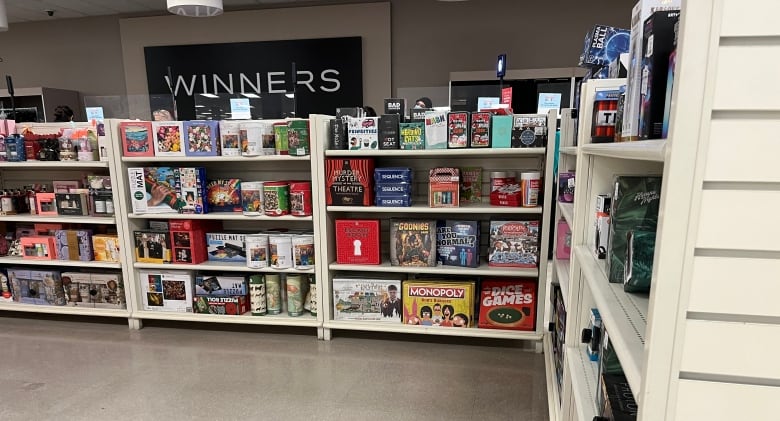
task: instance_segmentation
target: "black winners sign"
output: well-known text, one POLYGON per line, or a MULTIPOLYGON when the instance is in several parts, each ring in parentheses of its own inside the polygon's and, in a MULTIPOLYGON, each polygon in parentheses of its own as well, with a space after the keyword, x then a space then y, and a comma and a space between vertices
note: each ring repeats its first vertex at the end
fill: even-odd
POLYGON ((148 87, 152 109, 171 108, 171 88, 175 95, 179 119, 195 119, 195 104, 207 103, 213 96, 240 98, 249 97, 253 108, 262 108, 262 116, 253 113, 253 117, 273 118, 283 116, 291 102, 286 95, 295 88, 296 116, 306 117, 311 113, 333 114, 337 107, 362 106, 362 41, 360 37, 317 39, 145 47, 145 57, 148 87), (173 78, 167 76, 169 67, 173 78))

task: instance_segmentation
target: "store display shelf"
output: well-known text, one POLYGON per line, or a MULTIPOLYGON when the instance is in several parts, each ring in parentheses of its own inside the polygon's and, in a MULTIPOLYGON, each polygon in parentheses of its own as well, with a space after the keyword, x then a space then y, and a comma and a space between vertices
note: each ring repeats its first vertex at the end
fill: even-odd
POLYGON ((586 353, 585 345, 579 345, 575 347, 567 349, 565 355, 571 376, 571 384, 572 390, 576 404, 578 419, 591 421, 598 414, 596 406, 596 400, 598 384, 598 364, 590 360, 586 353))
POLYGON ((0 258, 0 265, 25 265, 48 266, 76 267, 114 269, 120 269, 121 267, 120 263, 112 262, 90 261, 62 260, 41 260, 27 259, 17 256, 5 256, 0 258))
POLYGON ((570 227, 573 227, 574 205, 573 203, 569 203, 557 202, 560 214, 570 227))
POLYGON ((587 144, 580 147, 583 154, 590 155, 624 159, 654 161, 663 162, 665 158, 667 140, 664 139, 650 140, 630 142, 587 144))
POLYGON ((560 153, 568 155, 576 155, 577 153, 578 147, 574 146, 570 146, 568 147, 561 147, 560 149, 560 153))
POLYGON ((415 273, 426 274, 480 276, 486 277, 495 276, 532 277, 538 277, 540 271, 536 268, 496 267, 491 267, 484 261, 476 268, 471 268, 441 265, 433 267, 392 266, 388 259, 384 259, 382 264, 378 265, 346 264, 332 263, 328 266, 330 270, 373 272, 396 273, 415 273))
POLYGON ((291 268, 287 269, 276 269, 270 268, 256 269, 248 268, 245 263, 238 262, 236 263, 225 263, 219 262, 207 261, 199 264, 177 264, 173 263, 165 264, 149 263, 135 262, 134 267, 138 269, 171 270, 189 270, 212 271, 246 272, 275 273, 304 273, 308 274, 316 272, 314 268, 304 270, 291 268))
POLYGON ((307 162, 311 160, 310 155, 302 156, 280 155, 264 155, 262 156, 170 156, 134 157, 122 157, 122 162, 154 163, 177 162, 199 162, 210 163, 215 162, 219 163, 254 162, 307 162))
POLYGON ((31 168, 40 169, 71 169, 94 168, 108 168, 110 164, 106 161, 28 161, 16 162, 0 161, 0 168, 7 169, 13 169, 26 170, 31 168))
POLYGON ((639 402, 642 366, 649 301, 647 295, 626 293, 621 283, 609 283, 602 266, 586 246, 578 246, 575 250, 576 258, 581 268, 610 339, 618 356, 635 398, 639 402))
POLYGON ((568 310, 570 308, 568 303, 569 297, 570 269, 571 265, 569 260, 562 260, 556 259, 554 262, 556 270, 557 276, 558 281, 560 286, 565 306, 568 310))
POLYGON ((131 219, 185 219, 222 220, 260 221, 312 221, 312 216, 296 216, 288 215, 272 217, 264 215, 250 216, 237 212, 211 212, 213 213, 199 214, 158 213, 138 214, 132 213, 127 216, 131 219))
POLYGON ((96 224, 115 225, 116 221, 114 217, 100 217, 78 216, 61 216, 57 215, 53 216, 48 216, 25 214, 18 214, 16 215, 4 215, 0 216, 0 221, 13 222, 44 223, 58 223, 91 224, 96 224))
POLYGON ((320 327, 321 323, 314 316, 308 315, 296 317, 291 317, 285 314, 260 316, 253 316, 248 313, 238 316, 208 314, 168 312, 156 311, 139 310, 132 313, 132 318, 176 321, 187 322, 204 322, 217 323, 240 324, 265 325, 287 326, 300 327, 320 327))
POLYGON ((413 203, 411 207, 384 207, 370 206, 366 207, 360 206, 327 206, 328 212, 350 212, 373 213, 415 213, 438 214, 480 214, 484 213, 489 214, 542 214, 543 207, 512 207, 492 206, 487 202, 468 204, 463 204, 459 207, 450 208, 442 207, 431 208, 427 203, 413 203))
POLYGON ((13 302, 13 303, 4 302, 0 304, 0 310, 9 311, 54 314, 58 314, 84 316, 113 317, 120 317, 125 318, 129 317, 129 311, 125 309, 114 309, 94 308, 70 306, 55 306, 26 304, 13 302))
POLYGON ((545 364, 547 391, 549 416, 551 421, 557 421, 561 420, 561 401, 555 370, 554 356, 552 348, 551 335, 545 334, 543 341, 543 350, 545 358, 545 364))
POLYGON ((377 157, 408 157, 413 158, 450 157, 480 157, 503 158, 521 156, 536 155, 543 156, 546 152, 546 148, 467 148, 465 149, 437 149, 413 150, 325 150, 325 156, 330 157, 364 157, 368 156, 377 157))
POLYGON ((378 332, 404 333, 449 336, 487 338, 522 340, 538 340, 542 339, 542 334, 534 332, 491 329, 465 328, 448 328, 407 325, 400 323, 361 321, 355 321, 332 320, 324 322, 324 327, 332 329, 353 330, 378 332))

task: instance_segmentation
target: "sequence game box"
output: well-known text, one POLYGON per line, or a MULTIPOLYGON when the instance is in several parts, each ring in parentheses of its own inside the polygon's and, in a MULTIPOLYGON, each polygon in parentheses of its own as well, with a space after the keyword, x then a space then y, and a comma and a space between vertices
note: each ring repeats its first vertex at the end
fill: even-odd
POLYGON ((157 311, 184 312, 192 312, 192 304, 193 300, 192 287, 192 277, 189 272, 181 271, 159 272, 161 271, 140 271, 139 276, 142 289, 142 297, 144 310, 157 311))
POLYGON ((532 280, 483 280, 480 285, 480 308, 478 328, 524 330, 531 331, 535 329, 536 282, 532 280))
POLYGON ((396 266, 416 266, 420 267, 431 266, 436 266, 436 220, 398 220, 392 220, 390 226, 390 251, 391 265, 396 266))
POLYGON ((341 320, 379 321, 384 322, 401 322, 402 316, 401 280, 397 279, 343 278, 333 278, 334 298, 334 320, 341 320))
POLYGON ((499 221, 495 220, 490 222, 490 237, 488 249, 488 261, 490 266, 532 268, 538 267, 539 221, 499 221))
POLYGON ((474 301, 475 283, 471 281, 458 282, 436 281, 404 281, 402 285, 403 320, 404 324, 428 326, 449 327, 472 327, 474 320, 474 301))
POLYGON ((479 267, 479 221, 464 221, 440 220, 437 225, 436 240, 436 249, 439 262, 444 265, 466 267, 479 267))

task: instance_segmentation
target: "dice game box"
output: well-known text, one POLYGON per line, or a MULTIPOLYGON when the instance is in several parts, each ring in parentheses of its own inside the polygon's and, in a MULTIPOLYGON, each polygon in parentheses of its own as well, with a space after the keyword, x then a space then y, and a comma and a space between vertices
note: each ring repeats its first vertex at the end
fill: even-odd
POLYGON ((349 206, 371 206, 373 202, 373 194, 374 160, 370 158, 342 159, 335 159, 327 158, 325 164, 326 205, 349 206))
POLYGON ((403 324, 443 327, 472 327, 474 323, 474 303, 475 283, 471 281, 456 282, 440 281, 404 281, 402 284, 403 324))
POLYGON ((480 262, 479 249, 480 244, 479 237, 479 221, 472 221, 441 220, 437 222, 436 241, 436 247, 438 260, 441 264, 449 266, 470 267, 478 267, 480 262))
POLYGON ((530 268, 538 268, 539 228, 539 221, 515 221, 493 220, 490 224, 490 237, 488 249, 488 260, 489 266, 530 268))
POLYGON ((344 264, 367 264, 376 265, 380 264, 381 259, 380 254, 380 220, 341 219, 335 221, 337 263, 344 264))
POLYGON ((184 271, 150 271, 142 270, 139 274, 139 278, 141 286, 143 306, 144 310, 154 311, 185 312, 191 313, 193 300, 192 287, 193 281, 191 273, 184 271))
POLYGON ((391 322, 400 323, 402 319, 401 279, 389 279, 338 277, 333 279, 333 286, 334 320, 349 320, 391 322))
POLYGON ((534 331, 535 327, 536 287, 536 281, 532 279, 504 280, 485 280, 480 283, 480 304, 478 328, 534 331))

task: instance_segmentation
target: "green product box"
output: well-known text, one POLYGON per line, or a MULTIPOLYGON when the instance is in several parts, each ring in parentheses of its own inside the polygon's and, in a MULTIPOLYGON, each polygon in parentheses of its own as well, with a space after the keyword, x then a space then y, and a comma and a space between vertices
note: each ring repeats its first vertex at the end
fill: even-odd
POLYGON ((513 117, 510 115, 493 115, 491 118, 491 127, 490 131, 491 135, 492 148, 511 148, 511 135, 513 123, 513 117))
POLYGON ((638 227, 627 234, 627 247, 625 260, 624 279, 624 290, 627 292, 649 292, 651 283, 656 235, 656 227, 638 227))
POLYGON ((407 123, 400 123, 400 133, 401 149, 410 150, 418 150, 425 149, 425 127, 423 122, 409 122, 407 123))

